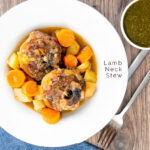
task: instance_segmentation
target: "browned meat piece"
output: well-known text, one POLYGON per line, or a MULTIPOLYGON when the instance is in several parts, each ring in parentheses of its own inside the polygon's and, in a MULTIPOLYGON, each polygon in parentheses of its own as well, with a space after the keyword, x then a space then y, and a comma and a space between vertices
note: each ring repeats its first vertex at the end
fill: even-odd
POLYGON ((61 62, 61 53, 62 51, 60 46, 58 43, 56 38, 45 33, 38 31, 35 31, 31 32, 28 38, 22 45, 19 52, 19 60, 21 68, 30 76, 36 80, 39 81, 49 72, 53 69, 54 69, 58 68, 61 62))
POLYGON ((52 71, 43 78, 41 86, 43 98, 46 105, 49 107, 59 111, 72 110, 74 110, 78 108, 80 103, 80 101, 84 99, 84 92, 85 82, 83 78, 79 73, 77 70, 59 69, 57 69, 52 71))

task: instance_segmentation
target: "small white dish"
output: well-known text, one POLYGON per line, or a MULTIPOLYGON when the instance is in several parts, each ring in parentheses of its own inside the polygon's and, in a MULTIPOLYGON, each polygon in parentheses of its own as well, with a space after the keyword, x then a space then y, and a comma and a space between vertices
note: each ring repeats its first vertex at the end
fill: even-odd
POLYGON ((142 47, 132 42, 128 37, 125 32, 124 28, 124 24, 123 23, 125 15, 128 10, 130 6, 139 1, 140 0, 134 0, 128 4, 124 10, 122 14, 120 24, 122 33, 127 42, 134 47, 138 49, 145 50, 150 50, 150 48, 148 48, 142 47))
POLYGON ((106 125, 112 118, 121 104, 126 90, 128 73, 128 67, 126 55, 123 45, 119 36, 113 27, 99 12, 85 4, 75 0, 29 0, 16 6, 0 17, 0 48, 1 52, 0 59, 0 98, 1 96, 0 105, 0 125, 8 132, 15 137, 29 143, 41 146, 54 147, 65 146, 81 142, 87 139, 96 133, 106 125), (85 38, 92 47, 96 55, 98 66, 98 76, 97 89, 95 95, 87 101, 77 110, 71 113, 66 113, 56 125, 50 125, 44 122, 40 114, 38 114, 21 103, 15 100, 12 89, 8 84, 6 79, 6 75, 8 71, 6 64, 7 58, 11 54, 21 38, 28 34, 32 30, 48 26, 63 26, 71 29, 85 38), (121 72, 114 71, 113 73, 120 73, 122 74, 121 78, 107 78, 105 68, 106 66, 113 67, 121 67, 121 72), (113 62, 121 61, 121 65, 109 65, 109 62, 113 62))

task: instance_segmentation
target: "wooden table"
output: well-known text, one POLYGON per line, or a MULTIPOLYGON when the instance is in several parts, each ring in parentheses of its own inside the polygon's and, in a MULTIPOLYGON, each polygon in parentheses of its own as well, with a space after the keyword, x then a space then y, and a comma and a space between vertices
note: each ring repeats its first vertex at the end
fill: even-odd
MULTIPOLYGON (((128 111, 124 117, 124 125, 122 129, 118 134, 108 150, 150 150, 150 82, 139 96, 137 100, 128 111)), ((93 7, 103 14, 113 25, 116 29, 121 37, 125 47, 128 59, 128 63, 130 64, 134 58, 135 58, 139 51, 128 44, 123 37, 120 30, 120 17, 122 12, 125 7, 131 0, 80 0, 82 1, 93 7)), ((129 82, 125 98, 122 105, 123 106, 127 103, 147 72, 150 68, 150 54, 149 54, 129 82)), ((25 0, 0 0, 0 15, 1 15, 6 11, 17 4, 25 0)), ((99 143, 98 145, 97 140, 99 133, 97 133, 97 134, 87 140, 90 143, 99 147, 99 143)))

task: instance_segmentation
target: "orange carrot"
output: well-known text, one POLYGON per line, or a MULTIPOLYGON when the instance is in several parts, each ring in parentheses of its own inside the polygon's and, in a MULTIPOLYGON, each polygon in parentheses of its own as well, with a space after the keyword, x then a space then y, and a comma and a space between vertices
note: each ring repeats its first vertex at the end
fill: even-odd
POLYGON ((64 47, 68 47, 72 45, 75 39, 74 34, 71 30, 65 29, 61 29, 56 35, 60 44, 64 47))
POLYGON ((75 68, 76 67, 78 62, 76 57, 74 55, 68 54, 65 56, 64 56, 63 60, 66 67, 75 68))
POLYGON ((93 54, 93 52, 89 46, 87 46, 78 54, 77 58, 80 62, 81 63, 88 61, 92 56, 93 54))
POLYGON ((58 111, 52 110, 54 109, 47 108, 43 108, 41 112, 43 119, 43 120, 49 124, 56 124, 60 119, 60 112, 58 111))
POLYGON ((35 96, 37 94, 38 90, 38 86, 36 82, 34 81, 27 81, 22 87, 22 91, 25 95, 30 96, 35 96))
POLYGON ((7 80, 10 86, 14 88, 18 88, 22 86, 26 79, 26 76, 22 71, 18 70, 12 70, 8 72, 7 76, 7 80))

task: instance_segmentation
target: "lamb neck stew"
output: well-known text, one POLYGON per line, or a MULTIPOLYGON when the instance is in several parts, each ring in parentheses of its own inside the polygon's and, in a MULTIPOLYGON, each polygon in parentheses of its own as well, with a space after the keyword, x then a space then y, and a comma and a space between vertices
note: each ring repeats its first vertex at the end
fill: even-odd
POLYGON ((18 45, 15 50, 7 60, 7 64, 10 69, 7 75, 7 79, 8 83, 13 89, 15 99, 21 102, 30 107, 37 112, 41 113, 43 120, 50 124, 54 124, 58 122, 61 117, 61 113, 68 111, 74 111, 80 106, 82 102, 93 96, 96 89, 97 75, 97 66, 96 61, 93 50, 87 42, 80 36, 74 32, 68 29, 64 28, 52 27, 47 27, 49 28, 44 28, 33 31, 26 36, 18 45))

